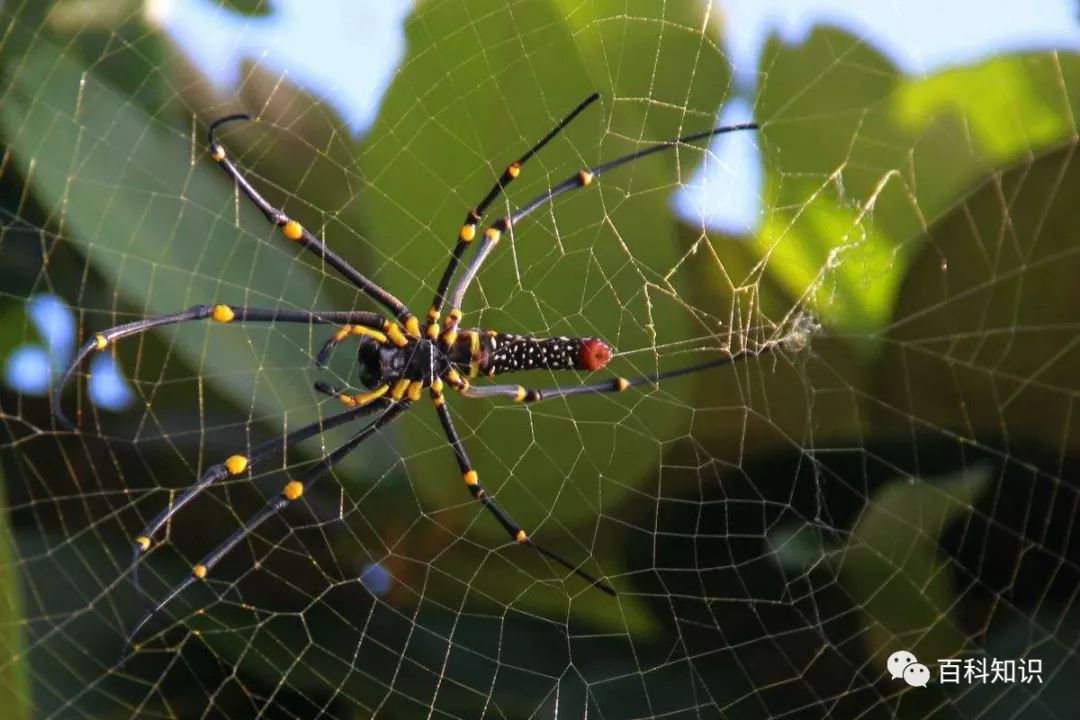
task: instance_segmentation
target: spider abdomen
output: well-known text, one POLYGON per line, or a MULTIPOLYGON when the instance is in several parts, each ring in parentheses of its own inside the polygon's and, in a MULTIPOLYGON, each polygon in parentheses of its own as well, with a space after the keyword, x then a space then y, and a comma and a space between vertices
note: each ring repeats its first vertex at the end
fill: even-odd
POLYGON ((537 337, 480 330, 462 332, 448 352, 450 360, 471 376, 482 375, 492 376, 504 373, 538 369, 592 371, 603 368, 609 361, 612 351, 610 345, 600 338, 590 337, 537 337))

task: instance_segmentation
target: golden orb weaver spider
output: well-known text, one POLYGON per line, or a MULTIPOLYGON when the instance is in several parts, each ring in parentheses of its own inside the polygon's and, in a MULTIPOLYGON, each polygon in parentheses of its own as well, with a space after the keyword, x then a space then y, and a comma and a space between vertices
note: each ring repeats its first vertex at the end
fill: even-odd
POLYGON ((304 494, 341 459, 409 409, 427 389, 468 491, 504 528, 513 542, 528 546, 610 596, 616 594, 614 588, 573 563, 537 544, 486 491, 451 419, 442 390, 448 386, 468 398, 505 397, 524 404, 569 395, 616 392, 729 364, 759 351, 729 351, 723 356, 677 369, 631 379, 621 378, 562 388, 529 388, 508 383, 474 387, 469 379, 533 369, 595 371, 606 367, 613 350, 603 339, 592 337, 534 337, 480 329, 459 330, 465 293, 501 237, 528 215, 570 190, 587 187, 603 173, 652 154, 728 132, 758 129, 754 123, 728 125, 663 142, 578 172, 487 228, 476 252, 449 296, 450 311, 440 324, 448 289, 486 211, 522 170, 523 165, 600 96, 594 92, 524 154, 508 166, 477 206, 468 211, 428 312, 425 328, 403 302, 356 270, 297 221, 271 205, 247 179, 216 139, 221 125, 251 118, 244 114, 229 115, 213 122, 208 129, 209 153, 249 201, 291 241, 316 256, 393 315, 393 320, 375 312, 266 309, 221 304, 195 306, 181 312, 144 319, 103 330, 85 343, 63 375, 52 399, 54 416, 67 425, 61 406, 62 390, 86 357, 123 339, 151 329, 209 318, 218 323, 246 322, 328 324, 340 326, 325 343, 315 359, 318 367, 324 366, 335 347, 349 337, 357 338, 361 382, 368 391, 351 395, 318 382, 315 389, 342 402, 347 410, 256 446, 246 455, 236 454, 209 468, 200 479, 154 518, 133 541, 132 581, 139 594, 138 567, 154 538, 181 509, 205 489, 227 477, 242 475, 275 450, 290 446, 356 420, 374 416, 374 420, 294 480, 228 538, 193 566, 191 573, 141 618, 128 635, 129 646, 140 630, 193 582, 204 579, 223 557, 261 525, 304 494))

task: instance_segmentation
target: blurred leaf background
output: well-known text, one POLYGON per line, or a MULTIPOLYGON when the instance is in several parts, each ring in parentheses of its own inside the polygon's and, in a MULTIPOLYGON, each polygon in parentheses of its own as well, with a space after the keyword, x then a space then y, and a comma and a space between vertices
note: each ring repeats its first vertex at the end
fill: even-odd
MULTIPOLYGON (((327 375, 311 368, 324 334, 304 327, 182 327, 136 337, 114 350, 135 399, 122 413, 90 403, 85 373, 63 399, 79 430, 58 427, 43 398, 0 389, 5 511, 0 520, 3 601, 0 691, 12 716, 199 716, 209 704, 219 716, 488 716, 857 717, 1068 717, 1080 643, 1075 402, 1080 174, 1074 166, 1079 58, 1065 49, 1009 52, 921 76, 907 73, 866 38, 823 22, 798 42, 768 36, 756 68, 735 70, 721 40, 730 18, 697 2, 430 0, 405 11, 403 55, 366 130, 286 73, 248 62, 236 87, 224 92, 161 29, 163 3, 7 3, 0 55, 0 357, 24 343, 45 343, 26 310, 28 298, 56 294, 73 309, 80 338, 110 325, 211 301, 288 308, 369 308, 355 290, 281 240, 204 155, 204 128, 214 117, 244 109, 256 118, 222 139, 260 188, 366 273, 424 313, 462 218, 506 164, 593 90, 604 98, 529 165, 507 200, 517 206, 583 166, 712 125, 753 76, 752 115, 764 128, 749 139, 763 170, 753 231, 737 234, 673 211, 672 196, 722 151, 685 148, 619 170, 522 224, 488 264, 466 304, 467 323, 533 334, 602 335, 621 351, 611 368, 627 377, 681 366, 728 348, 759 347, 820 321, 808 344, 641 392, 521 407, 451 398, 467 446, 489 488, 542 542, 612 581, 621 596, 602 598, 538 557, 505 545, 503 531, 467 498, 432 413, 421 407, 349 460, 306 503, 237 548, 210 580, 177 599, 141 642, 135 663, 116 664, 121 641, 141 610, 126 581, 130 538, 211 463, 336 410, 311 389, 315 379, 356 383, 351 354, 342 351, 327 375), (1042 658, 1043 684, 909 688, 889 679, 883 659, 907 648, 933 667, 938 657, 1042 658), (361 576, 374 563, 393 578, 386 592, 371 592, 361 576)), ((143 571, 158 598, 272 493, 294 467, 335 446, 341 431, 209 492, 178 516, 143 571)), ((252 32, 283 6, 225 1, 211 10, 246 17, 252 32)), ((574 383, 535 372, 528 384, 574 383)))

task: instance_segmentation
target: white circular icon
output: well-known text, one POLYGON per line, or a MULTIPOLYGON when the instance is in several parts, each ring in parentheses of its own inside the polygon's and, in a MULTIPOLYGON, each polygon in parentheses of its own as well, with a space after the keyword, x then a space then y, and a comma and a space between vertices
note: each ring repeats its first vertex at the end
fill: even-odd
POLYGON ((917 662, 913 662, 905 667, 903 671, 903 678, 910 686, 917 687, 923 687, 928 684, 930 677, 930 672, 926 665, 917 662))
POLYGON ((887 663, 887 667, 893 679, 898 679, 904 677, 904 670, 910 665, 917 662, 916 657, 911 652, 902 650, 892 653, 889 657, 887 663))

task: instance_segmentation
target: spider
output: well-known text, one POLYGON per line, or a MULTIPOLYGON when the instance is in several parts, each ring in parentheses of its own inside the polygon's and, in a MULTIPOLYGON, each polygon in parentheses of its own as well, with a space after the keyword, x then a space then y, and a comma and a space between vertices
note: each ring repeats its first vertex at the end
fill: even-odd
POLYGON ((141 596, 137 572, 141 558, 152 548, 154 538, 179 511, 204 490, 225 478, 246 475, 254 465, 281 448, 292 446, 339 426, 370 417, 374 419, 284 488, 225 541, 195 564, 189 574, 147 611, 128 636, 130 643, 140 630, 191 584, 204 579, 231 550, 266 521, 300 498, 345 456, 402 415, 428 391, 467 490, 506 531, 512 542, 529 547, 606 594, 615 596, 615 588, 535 541, 486 490, 451 419, 443 392, 448 387, 468 398, 507 398, 519 403, 533 403, 550 398, 593 393, 615 393, 728 364, 755 351, 745 349, 682 368, 631 379, 622 378, 558 388, 528 388, 514 384, 473 385, 472 379, 534 369, 593 372, 604 368, 612 355, 612 346, 598 337, 540 337, 505 333, 489 329, 461 329, 462 303, 468 288, 501 238, 531 213, 571 190, 588 187, 603 173, 653 154, 729 132, 758 129, 755 123, 728 125, 657 144, 578 172, 487 227, 479 241, 479 247, 449 295, 449 313, 440 321, 450 286, 487 210, 536 154, 600 96, 596 92, 584 100, 524 154, 508 166, 476 207, 467 212, 423 325, 404 303, 350 265, 295 219, 271 205, 249 181, 217 140, 217 132, 224 124, 251 119, 247 114, 232 114, 214 121, 208 128, 208 152, 246 198, 290 241, 316 256, 393 316, 364 311, 269 309, 222 304, 198 305, 177 313, 152 317, 102 330, 87 341, 63 375, 52 400, 54 416, 69 427, 61 406, 61 391, 83 361, 93 352, 105 351, 120 340, 155 328, 206 319, 219 323, 280 323, 325 324, 338 326, 316 355, 316 367, 323 367, 338 344, 355 338, 360 380, 366 391, 351 394, 318 381, 315 389, 342 402, 346 410, 253 447, 248 454, 236 454, 209 468, 198 481, 149 522, 133 541, 132 582, 141 596))

